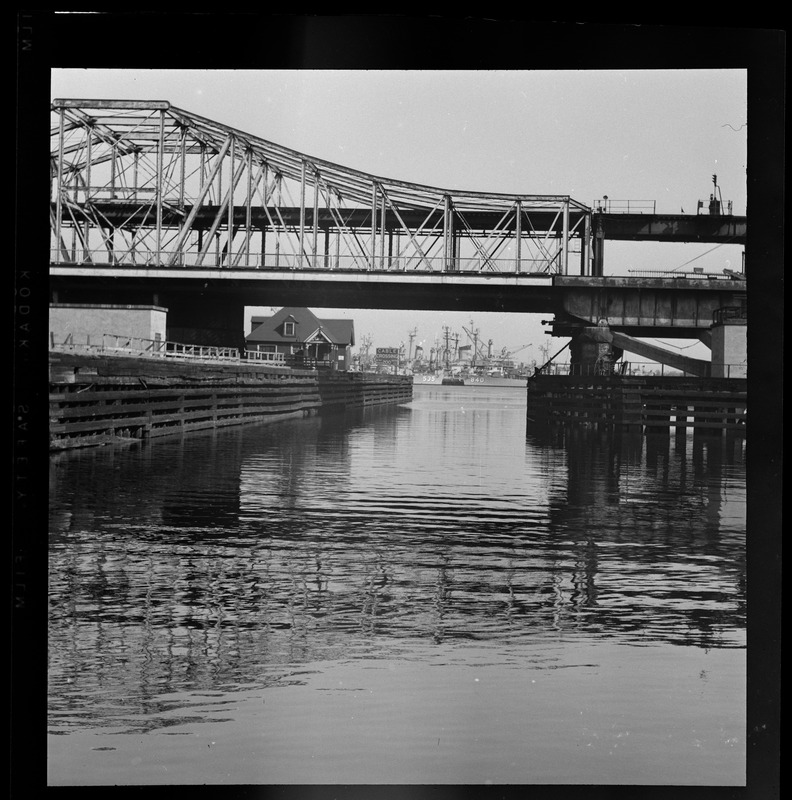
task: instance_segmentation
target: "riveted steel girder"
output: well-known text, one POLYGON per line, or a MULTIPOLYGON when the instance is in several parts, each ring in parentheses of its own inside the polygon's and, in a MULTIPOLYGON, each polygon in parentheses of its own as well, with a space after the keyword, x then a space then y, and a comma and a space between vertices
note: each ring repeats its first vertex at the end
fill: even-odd
POLYGON ((557 277, 553 284, 563 291, 562 308, 557 316, 557 327, 559 331, 565 324, 574 326, 576 320, 592 325, 605 321, 612 329, 638 336, 647 335, 647 331, 662 330, 664 335, 672 335, 675 329, 688 336, 697 336, 699 332, 707 332, 712 325, 715 313, 721 308, 742 306, 747 298, 746 281, 693 279, 580 278, 572 277, 557 277))

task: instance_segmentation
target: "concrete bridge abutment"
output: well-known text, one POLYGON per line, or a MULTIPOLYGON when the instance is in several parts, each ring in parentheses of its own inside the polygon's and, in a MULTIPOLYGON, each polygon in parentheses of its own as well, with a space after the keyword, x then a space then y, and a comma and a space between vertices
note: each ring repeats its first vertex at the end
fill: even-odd
MULTIPOLYGON (((107 283, 99 282, 91 287, 62 288, 51 292, 50 299, 51 304, 74 304, 97 306, 112 304, 118 306, 154 306, 166 310, 166 340, 182 344, 245 349, 245 298, 239 293, 227 294, 218 292, 194 290, 152 290, 139 286, 119 285, 112 282, 107 283)), ((253 298, 258 306, 266 304, 259 298, 253 298)), ((105 331, 109 333, 127 334, 129 331, 105 331)))

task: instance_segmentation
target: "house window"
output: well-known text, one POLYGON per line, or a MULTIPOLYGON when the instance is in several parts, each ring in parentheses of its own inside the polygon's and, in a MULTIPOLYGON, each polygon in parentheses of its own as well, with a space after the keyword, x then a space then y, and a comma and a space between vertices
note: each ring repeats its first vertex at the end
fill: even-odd
POLYGON ((284 336, 295 336, 295 322, 284 322, 284 336))

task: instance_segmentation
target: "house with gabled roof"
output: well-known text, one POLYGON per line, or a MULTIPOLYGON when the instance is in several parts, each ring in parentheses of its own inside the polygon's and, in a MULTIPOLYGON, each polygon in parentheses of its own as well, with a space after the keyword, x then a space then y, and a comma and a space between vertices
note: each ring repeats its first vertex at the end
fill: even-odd
POLYGON ((347 370, 351 362, 351 349, 354 345, 354 324, 353 320, 333 319, 320 319, 308 308, 284 307, 270 317, 252 316, 251 329, 245 340, 247 353, 258 353, 265 359, 277 362, 323 366, 336 370, 347 370))

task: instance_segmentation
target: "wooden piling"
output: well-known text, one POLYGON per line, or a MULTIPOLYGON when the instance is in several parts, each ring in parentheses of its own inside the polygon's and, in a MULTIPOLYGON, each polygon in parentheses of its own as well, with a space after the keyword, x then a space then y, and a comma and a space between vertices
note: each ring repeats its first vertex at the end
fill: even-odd
POLYGON ((178 362, 161 359, 90 355, 52 352, 50 356, 50 445, 53 450, 87 446, 116 441, 132 441, 242 424, 270 422, 354 408, 405 403, 412 401, 412 379, 408 377, 339 372, 325 375, 310 369, 293 369, 241 362, 231 363, 178 362))

